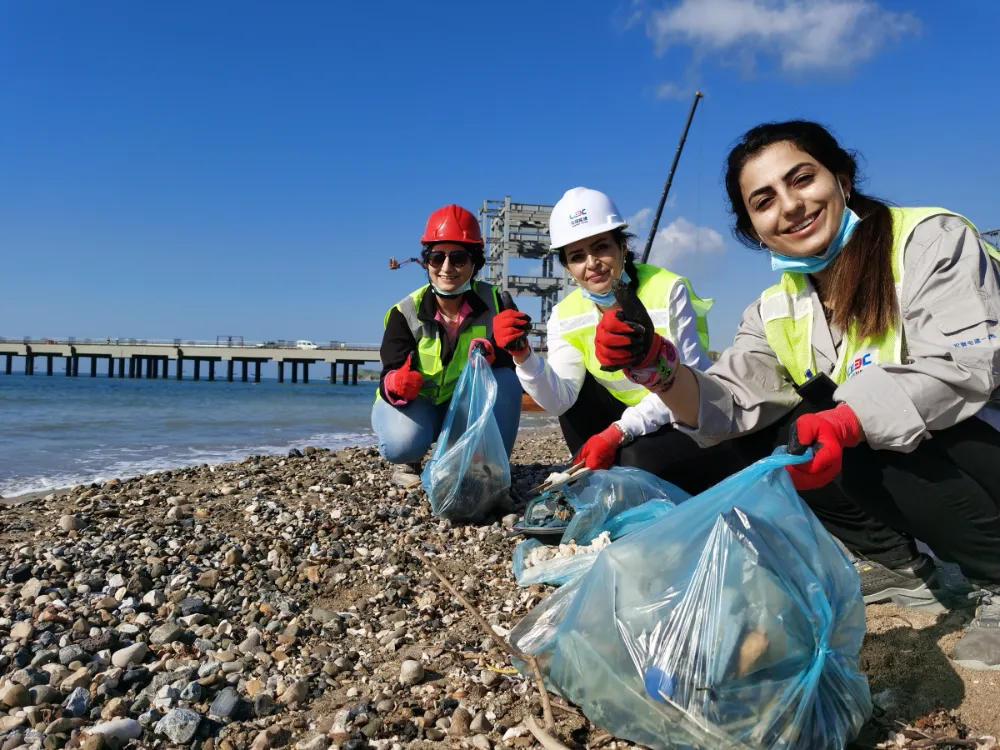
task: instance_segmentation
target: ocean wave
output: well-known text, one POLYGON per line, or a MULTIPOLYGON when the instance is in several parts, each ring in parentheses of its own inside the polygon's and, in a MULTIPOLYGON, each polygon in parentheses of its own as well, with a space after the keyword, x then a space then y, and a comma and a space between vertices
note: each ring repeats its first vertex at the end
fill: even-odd
POLYGON ((126 478, 160 471, 176 469, 205 464, 217 464, 238 461, 252 455, 273 455, 286 453, 293 448, 301 449, 307 446, 334 450, 356 445, 365 446, 375 444, 374 434, 369 430, 344 432, 318 433, 305 438, 290 440, 286 442, 220 446, 210 448, 197 446, 174 446, 124 447, 112 450, 92 450, 74 459, 75 467, 71 470, 49 472, 42 476, 14 477, 0 481, 0 495, 8 499, 28 494, 50 491, 76 485, 105 482, 113 478, 126 478))

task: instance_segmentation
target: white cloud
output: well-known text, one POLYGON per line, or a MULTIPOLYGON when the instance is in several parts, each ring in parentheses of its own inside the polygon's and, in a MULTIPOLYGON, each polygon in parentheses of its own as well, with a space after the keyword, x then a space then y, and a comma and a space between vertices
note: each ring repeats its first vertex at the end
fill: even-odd
POLYGON ((655 96, 659 99, 675 99, 679 100, 688 98, 691 93, 691 89, 684 87, 672 82, 663 82, 658 85, 655 90, 655 96))
MULTIPOLYGON (((752 65, 758 54, 775 55, 786 72, 825 70, 845 70, 874 56, 882 46, 901 37, 919 32, 922 24, 912 13, 885 10, 872 0, 681 0, 651 13, 647 25, 647 32, 660 55, 673 45, 689 45, 700 56, 713 53, 733 56, 747 65, 752 65)), ((664 84, 670 93, 672 84, 664 84)))
POLYGON ((684 256, 695 255, 720 255, 725 253, 725 245, 722 235, 717 231, 709 227, 697 226, 683 217, 678 217, 667 226, 657 231, 650 253, 649 262, 654 265, 668 269, 684 256))
POLYGON ((641 209, 632 216, 625 218, 630 230, 637 231, 649 227, 653 213, 653 208, 646 207, 641 209))

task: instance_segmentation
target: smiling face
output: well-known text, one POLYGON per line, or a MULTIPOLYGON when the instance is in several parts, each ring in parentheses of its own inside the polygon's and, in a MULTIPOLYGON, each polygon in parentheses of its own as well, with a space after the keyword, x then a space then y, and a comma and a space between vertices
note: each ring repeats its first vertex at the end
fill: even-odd
POLYGON ((475 271, 475 267, 472 257, 466 248, 458 243, 441 242, 434 244, 428 256, 427 270, 431 282, 436 288, 445 293, 455 292, 471 279, 475 271), (438 260, 442 261, 440 266, 436 267, 438 260))
POLYGON ((820 254, 829 246, 838 233, 845 208, 845 195, 849 197, 851 186, 846 175, 836 176, 811 156, 788 141, 782 141, 768 146, 746 162, 740 174, 740 190, 757 238, 772 251, 789 257, 805 257, 820 254))
POLYGON ((575 242, 565 247, 566 268, 581 287, 595 294, 605 294, 610 291, 613 281, 620 277, 624 264, 624 251, 615 241, 610 231, 575 242))

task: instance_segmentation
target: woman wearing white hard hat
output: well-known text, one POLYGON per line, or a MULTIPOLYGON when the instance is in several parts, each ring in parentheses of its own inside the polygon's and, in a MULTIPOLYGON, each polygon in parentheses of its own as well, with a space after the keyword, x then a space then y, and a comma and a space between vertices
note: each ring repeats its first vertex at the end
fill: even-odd
POLYGON ((581 186, 568 191, 553 209, 549 229, 552 248, 558 250, 559 260, 580 287, 556 305, 547 324, 549 350, 546 361, 531 351, 524 334, 530 329, 530 317, 515 310, 502 311, 493 321, 496 344, 512 354, 523 389, 545 410, 558 416, 565 440, 574 455, 574 463, 583 462, 592 470, 606 469, 615 464, 638 467, 665 478, 691 493, 701 492, 739 468, 729 448, 706 451, 671 425, 671 414, 658 397, 626 379, 620 372, 603 372, 594 346, 595 329, 603 313, 618 307, 610 288, 618 278, 627 282, 654 313, 656 330, 665 332, 677 342, 684 364, 701 371, 709 366, 706 314, 712 302, 698 299, 688 280, 667 270, 634 262, 628 243, 632 237, 620 213, 608 195, 581 186))

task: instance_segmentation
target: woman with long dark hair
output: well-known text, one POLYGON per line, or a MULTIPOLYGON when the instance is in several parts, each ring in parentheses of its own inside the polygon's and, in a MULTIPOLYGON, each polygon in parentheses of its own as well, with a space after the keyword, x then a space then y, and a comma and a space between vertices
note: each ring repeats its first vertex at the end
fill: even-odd
POLYGON ((790 441, 814 447, 811 461, 788 469, 802 497, 830 531, 854 554, 865 602, 892 600, 904 605, 940 610, 938 577, 933 561, 917 551, 916 538, 929 545, 940 558, 958 563, 981 601, 974 621, 951 655, 958 664, 974 668, 1000 668, 1000 415, 992 403, 1000 393, 1000 276, 994 263, 997 255, 964 217, 943 208, 897 208, 859 191, 857 161, 825 128, 809 121, 764 124, 747 131, 729 155, 725 182, 738 239, 769 252, 773 269, 783 272, 780 280, 747 308, 732 347, 704 374, 680 364, 673 343, 639 325, 642 312, 604 314, 596 332, 598 357, 604 365, 622 368, 626 377, 658 393, 679 426, 704 446, 727 440, 750 459, 790 441))

